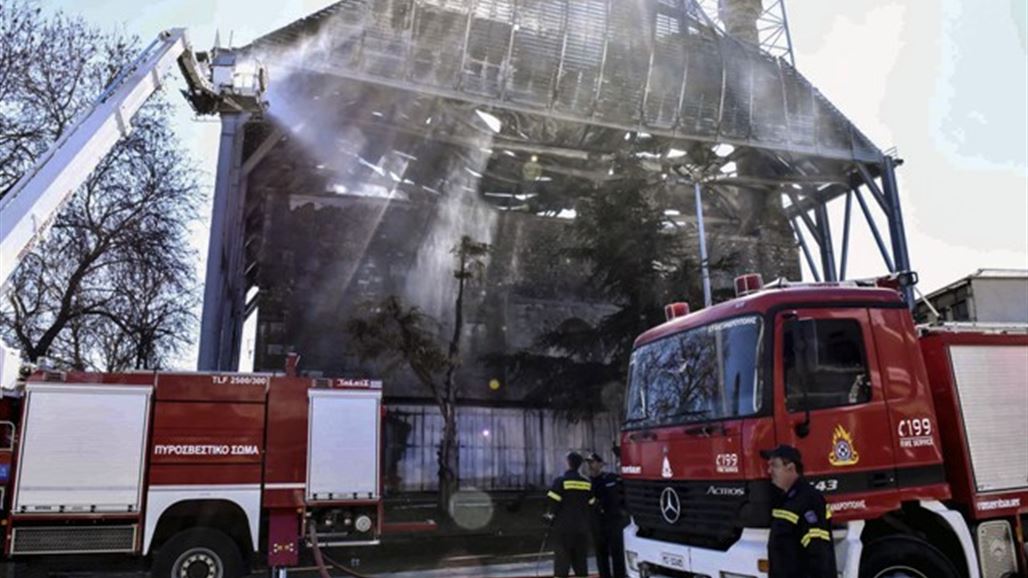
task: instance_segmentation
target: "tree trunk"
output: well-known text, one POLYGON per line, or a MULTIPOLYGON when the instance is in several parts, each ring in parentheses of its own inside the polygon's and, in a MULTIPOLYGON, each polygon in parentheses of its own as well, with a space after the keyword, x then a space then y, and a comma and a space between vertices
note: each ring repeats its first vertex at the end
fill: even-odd
POLYGON ((452 497, 456 494, 459 484, 459 449, 456 418, 458 389, 454 375, 459 364, 460 345, 463 323, 463 304, 465 285, 467 278, 467 257, 463 250, 459 254, 459 269, 455 275, 458 282, 458 288, 455 304, 455 313, 453 333, 449 346, 447 368, 443 385, 442 399, 440 406, 444 421, 443 434, 440 445, 439 460, 439 497, 441 509, 452 519, 453 513, 451 506, 452 497))
POLYGON ((443 428, 439 451, 439 495, 439 509, 452 519, 451 501, 458 489, 459 455, 459 447, 457 435, 456 405, 447 399, 440 407, 443 419, 443 428))
POLYGON ((93 264, 102 256, 109 244, 109 240, 105 238, 100 240, 90 253, 84 257, 70 278, 61 298, 60 307, 56 314, 53 322, 36 343, 25 352, 31 362, 36 363, 39 358, 48 355, 49 351, 57 337, 78 314, 75 310, 74 299, 82 283, 93 264))

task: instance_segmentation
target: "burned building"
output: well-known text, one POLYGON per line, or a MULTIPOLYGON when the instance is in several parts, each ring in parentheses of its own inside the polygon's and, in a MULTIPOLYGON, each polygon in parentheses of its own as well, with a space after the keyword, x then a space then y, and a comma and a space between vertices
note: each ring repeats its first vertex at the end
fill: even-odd
MULTIPOLYGON (((825 278, 838 278, 824 204, 865 184, 882 199, 890 199, 891 162, 789 63, 759 46, 760 0, 721 0, 717 23, 693 0, 574 0, 346 0, 271 33, 236 52, 239 60, 257 59, 271 70, 268 113, 261 119, 224 112, 199 366, 204 369, 235 369, 243 320, 257 314, 256 370, 278 370, 288 352, 300 352, 304 370, 344 376, 369 370, 347 341, 346 322, 382 296, 399 295, 445 324, 452 312, 452 246, 465 234, 494 248, 485 271, 466 304, 464 397, 471 406, 524 408, 524 394, 480 360, 487 354, 530 348, 540 331, 561 322, 592 324, 616 308, 587 283, 587 272, 560 252, 561 240, 579 201, 607 183, 650 189, 673 227, 698 251, 701 213, 711 258, 734 254, 739 272, 761 272, 765 278, 799 278, 798 222, 814 234, 825 278)), ((414 378, 388 381, 386 398, 412 408, 426 401, 414 378)), ((714 287, 731 287, 731 271, 714 276, 714 287)), ((579 431, 588 446, 610 432, 579 431)), ((507 430, 526 429, 524 411, 507 430)), ((534 452, 526 441, 517 451, 534 452)))

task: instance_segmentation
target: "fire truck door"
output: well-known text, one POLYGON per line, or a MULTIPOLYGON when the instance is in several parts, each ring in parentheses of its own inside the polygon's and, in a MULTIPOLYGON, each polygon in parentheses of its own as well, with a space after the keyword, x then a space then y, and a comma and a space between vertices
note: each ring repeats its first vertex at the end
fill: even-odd
POLYGON ((796 446, 802 453, 807 478, 832 501, 844 496, 858 506, 862 503, 859 496, 895 486, 895 476, 891 432, 868 312, 858 308, 837 309, 802 309, 782 311, 775 318, 775 365, 774 376, 776 432, 779 442, 796 446))

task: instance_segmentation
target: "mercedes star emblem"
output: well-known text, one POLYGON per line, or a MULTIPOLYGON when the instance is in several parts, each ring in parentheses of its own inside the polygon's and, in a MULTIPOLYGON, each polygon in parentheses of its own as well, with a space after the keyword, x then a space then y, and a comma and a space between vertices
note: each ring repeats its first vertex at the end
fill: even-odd
POLYGON ((671 487, 666 487, 662 492, 660 496, 659 505, 662 516, 667 523, 673 525, 679 520, 681 513, 681 505, 679 497, 675 490, 671 487))

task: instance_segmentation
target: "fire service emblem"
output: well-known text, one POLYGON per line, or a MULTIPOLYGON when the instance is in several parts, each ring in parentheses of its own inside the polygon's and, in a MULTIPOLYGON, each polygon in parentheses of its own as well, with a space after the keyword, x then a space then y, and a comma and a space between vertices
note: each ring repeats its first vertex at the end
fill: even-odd
POLYGON ((666 487, 661 493, 659 501, 659 505, 662 517, 669 524, 675 524, 679 520, 682 510, 679 496, 675 490, 671 487, 666 487))
POLYGON ((848 466, 857 464, 859 460, 859 455, 854 446, 853 439, 850 433, 840 425, 837 425, 833 433, 832 450, 829 455, 829 460, 832 466, 848 466))

